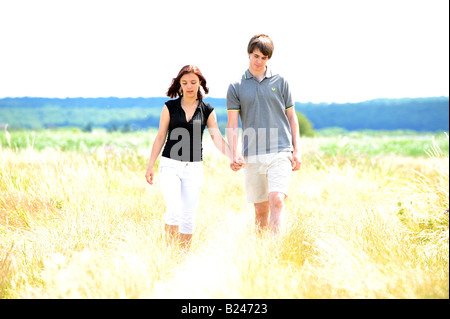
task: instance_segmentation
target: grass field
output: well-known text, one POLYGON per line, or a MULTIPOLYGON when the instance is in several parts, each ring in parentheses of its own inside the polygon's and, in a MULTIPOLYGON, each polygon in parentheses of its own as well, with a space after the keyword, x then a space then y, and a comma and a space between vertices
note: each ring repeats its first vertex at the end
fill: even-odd
POLYGON ((4 132, 0 136, 0 298, 334 298, 449 298, 449 180, 448 135, 440 132, 434 135, 403 133, 373 133, 324 134, 314 138, 302 138, 303 162, 301 171, 294 173, 287 202, 284 231, 277 237, 255 234, 253 207, 245 202, 242 172, 232 173, 226 160, 213 148, 209 136, 205 135, 204 158, 205 180, 191 249, 187 254, 167 243, 163 231, 165 209, 158 182, 152 186, 147 184, 144 177, 154 131, 129 133, 83 132, 76 130, 4 132))

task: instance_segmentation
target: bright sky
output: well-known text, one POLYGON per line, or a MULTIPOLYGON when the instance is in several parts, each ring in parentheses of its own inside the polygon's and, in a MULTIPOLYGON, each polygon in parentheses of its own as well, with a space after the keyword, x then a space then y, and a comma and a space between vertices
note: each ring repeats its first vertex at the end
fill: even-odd
POLYGON ((254 34, 263 33, 270 35, 275 45, 274 55, 268 64, 289 81, 295 100, 301 102, 353 102, 379 98, 449 96, 449 0, 258 0, 190 1, 168 0, 0 0, 0 97, 142 97, 164 96, 171 82, 183 65, 196 64, 207 79, 211 97, 225 97, 229 83, 239 78, 248 67, 247 46, 249 40, 254 34))

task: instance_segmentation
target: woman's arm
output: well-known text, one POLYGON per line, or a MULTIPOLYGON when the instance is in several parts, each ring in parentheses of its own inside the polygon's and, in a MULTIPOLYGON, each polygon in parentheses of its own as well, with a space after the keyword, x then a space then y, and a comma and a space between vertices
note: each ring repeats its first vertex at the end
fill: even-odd
POLYGON ((145 176, 148 183, 152 185, 154 176, 154 166, 157 159, 160 153, 165 142, 169 125, 170 119, 170 115, 168 109, 165 104, 161 113, 159 128, 152 147, 150 158, 145 176))
POLYGON ((214 110, 209 116, 207 122, 207 127, 216 148, 223 154, 228 158, 229 158, 231 162, 230 167, 235 171, 239 170, 245 163, 243 159, 239 156, 234 157, 232 149, 230 145, 226 142, 221 133, 218 127, 216 114, 214 110))
POLYGON ((216 114, 215 111, 212 111, 208 118, 207 123, 208 130, 216 148, 224 155, 232 161, 232 154, 231 149, 227 142, 223 139, 222 135, 218 127, 216 114))

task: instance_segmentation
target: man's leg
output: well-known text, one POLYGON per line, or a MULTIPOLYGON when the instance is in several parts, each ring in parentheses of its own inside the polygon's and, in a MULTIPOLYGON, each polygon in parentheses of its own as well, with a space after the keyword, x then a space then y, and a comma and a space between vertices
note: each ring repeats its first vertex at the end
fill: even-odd
POLYGON ((254 204, 255 210, 255 225, 258 231, 260 231, 264 229, 268 226, 269 222, 270 208, 269 201, 264 201, 266 202, 256 203, 254 204))
POLYGON ((270 214, 269 227, 273 234, 277 234, 282 228, 283 225, 284 211, 286 194, 279 192, 270 192, 269 195, 269 201, 268 201, 270 208, 270 214))
POLYGON ((277 234, 282 230, 283 224, 285 205, 285 200, 287 196, 292 172, 292 155, 288 152, 282 152, 275 155, 272 160, 267 171, 270 214, 269 227, 273 234, 277 234))

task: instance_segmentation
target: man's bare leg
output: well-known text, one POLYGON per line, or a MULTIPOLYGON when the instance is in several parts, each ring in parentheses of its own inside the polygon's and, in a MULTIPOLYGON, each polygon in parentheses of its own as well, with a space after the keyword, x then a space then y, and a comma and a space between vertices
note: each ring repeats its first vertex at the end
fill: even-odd
POLYGON ((283 225, 284 211, 286 194, 279 192, 270 192, 269 195, 270 217, 269 222, 269 227, 273 234, 278 234, 281 230, 283 225))
POLYGON ((266 229, 269 224, 269 220, 270 210, 269 201, 264 201, 266 202, 256 203, 254 204, 255 210, 255 225, 258 231, 259 232, 260 232, 265 229, 266 229))

